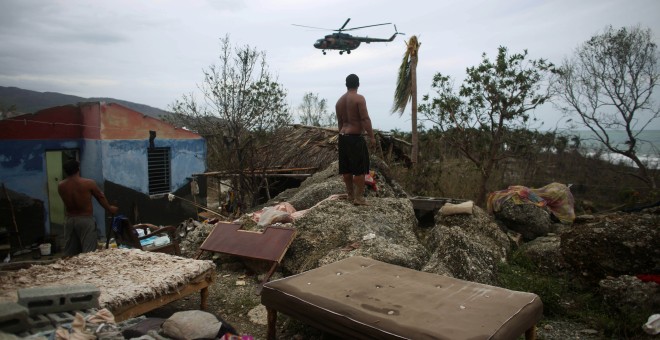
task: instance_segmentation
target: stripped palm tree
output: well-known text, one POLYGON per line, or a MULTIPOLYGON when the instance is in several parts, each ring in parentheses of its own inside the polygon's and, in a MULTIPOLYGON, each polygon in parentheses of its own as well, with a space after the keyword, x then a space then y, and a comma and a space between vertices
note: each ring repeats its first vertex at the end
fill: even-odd
POLYGON ((418 40, 416 36, 412 36, 406 44, 406 49, 399 69, 396 88, 394 96, 394 104, 392 110, 393 113, 398 112, 401 117, 409 101, 412 102, 411 112, 412 130, 412 152, 411 159, 414 167, 418 160, 418 150, 419 146, 417 126, 417 95, 416 70, 418 59, 418 51, 421 44, 418 40))

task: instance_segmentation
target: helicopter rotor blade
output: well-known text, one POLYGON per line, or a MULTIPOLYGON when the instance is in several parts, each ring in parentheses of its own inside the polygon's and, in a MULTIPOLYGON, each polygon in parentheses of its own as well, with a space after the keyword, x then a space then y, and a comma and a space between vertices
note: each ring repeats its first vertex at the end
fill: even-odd
POLYGON ((344 31, 348 31, 360 29, 365 28, 378 26, 389 25, 392 23, 381 23, 383 24, 378 24, 363 26, 350 28, 348 29, 344 29, 344 31))
POLYGON ((301 25, 295 24, 291 24, 294 26, 302 27, 306 28, 310 28, 319 30, 332 31, 332 29, 316 27, 301 25))
POLYGON ((337 30, 335 30, 341 32, 351 19, 352 18, 348 18, 342 26, 337 30))

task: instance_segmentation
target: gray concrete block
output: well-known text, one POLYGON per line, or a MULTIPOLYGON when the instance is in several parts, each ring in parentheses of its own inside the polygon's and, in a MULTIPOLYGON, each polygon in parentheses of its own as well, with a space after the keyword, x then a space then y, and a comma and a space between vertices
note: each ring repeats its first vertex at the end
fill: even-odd
POLYGON ((30 315, 44 314, 93 308, 99 308, 98 298, 100 295, 100 290, 96 286, 89 284, 42 287, 27 288, 18 290, 18 303, 28 308, 30 315))
POLYGON ((28 309, 14 302, 2 302, 0 305, 0 330, 7 333, 17 333, 22 332, 30 328, 28 321, 28 309))
POLYGON ((53 325, 52 321, 47 317, 44 315, 40 314, 38 315, 31 316, 28 318, 28 322, 30 326, 30 328, 38 328, 42 327, 51 326, 53 325))
POLYGON ((60 312, 56 313, 49 313, 45 315, 51 320, 54 325, 60 325, 65 323, 69 323, 73 321, 75 317, 75 313, 63 312, 60 312))

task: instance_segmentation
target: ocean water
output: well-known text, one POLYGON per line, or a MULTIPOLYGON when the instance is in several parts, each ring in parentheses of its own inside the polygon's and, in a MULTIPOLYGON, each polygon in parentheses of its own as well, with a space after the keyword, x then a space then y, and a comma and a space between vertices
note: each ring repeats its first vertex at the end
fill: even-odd
MULTIPOLYGON (((614 154, 605 148, 592 131, 588 130, 573 130, 571 131, 565 131, 561 134, 571 136, 578 136, 581 140, 580 149, 588 155, 600 154, 602 159, 615 163, 624 162, 622 163, 632 166, 636 166, 628 158, 618 154, 614 154)), ((660 130, 644 130, 637 137, 636 153, 642 162, 646 162, 649 168, 660 169, 660 130)), ((628 146, 624 144, 627 140, 627 135, 625 131, 610 130, 608 133, 613 145, 619 145, 619 148, 625 150, 628 146)))

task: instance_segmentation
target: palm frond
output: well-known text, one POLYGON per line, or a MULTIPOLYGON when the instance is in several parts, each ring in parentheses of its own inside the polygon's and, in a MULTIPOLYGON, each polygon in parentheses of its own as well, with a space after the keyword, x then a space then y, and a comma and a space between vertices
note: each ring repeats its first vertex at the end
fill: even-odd
POLYGON ((397 80, 397 84, 394 96, 394 103, 392 109, 392 113, 398 112, 400 116, 402 115, 412 95, 411 65, 413 58, 417 58, 417 55, 419 47, 419 43, 416 36, 412 36, 408 41, 406 45, 407 47, 402 59, 401 66, 400 64, 397 80))

